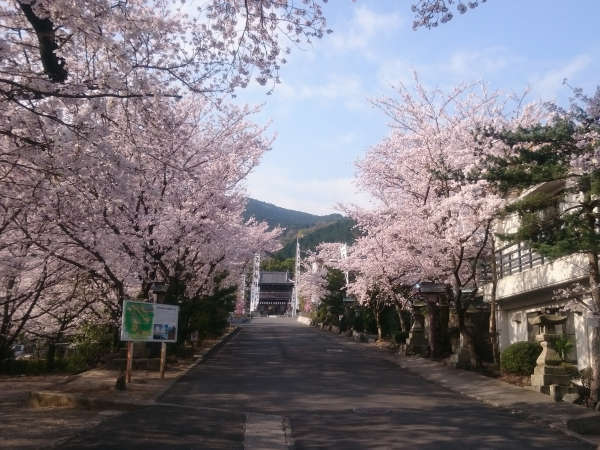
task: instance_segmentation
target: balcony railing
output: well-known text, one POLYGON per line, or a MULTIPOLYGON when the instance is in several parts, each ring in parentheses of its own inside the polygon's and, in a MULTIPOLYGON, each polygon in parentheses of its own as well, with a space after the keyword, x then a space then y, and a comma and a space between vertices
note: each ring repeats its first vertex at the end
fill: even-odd
POLYGON ((496 261, 497 276, 500 278, 532 268, 539 265, 543 265, 548 259, 537 253, 523 243, 509 245, 498 250, 495 255, 496 261))

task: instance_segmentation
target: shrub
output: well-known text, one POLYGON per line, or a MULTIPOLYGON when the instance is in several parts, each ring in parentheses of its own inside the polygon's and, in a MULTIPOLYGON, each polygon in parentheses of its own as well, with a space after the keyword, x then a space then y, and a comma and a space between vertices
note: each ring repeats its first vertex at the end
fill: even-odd
MULTIPOLYGON (((47 361, 44 359, 20 360, 8 359, 0 361, 0 374, 13 375, 41 375, 49 373, 47 366, 47 361)), ((68 363, 64 360, 58 360, 55 365, 52 372, 58 372, 60 373, 72 371, 68 363)))
POLYGON ((567 356, 574 346, 574 345, 566 335, 560 335, 551 340, 550 344, 559 355, 562 360, 566 361, 567 356))
POLYGON ((399 345, 401 344, 405 344, 408 337, 408 333, 402 331, 398 331, 394 333, 393 338, 394 342, 399 345))
POLYGON ((111 326, 107 324, 84 323, 79 329, 77 334, 74 338, 71 349, 65 362, 65 370, 73 372, 78 372, 94 366, 102 359, 102 357, 111 351, 113 336, 113 330, 111 326))
POLYGON ((501 367, 503 372, 521 375, 528 375, 532 374, 536 364, 536 360, 541 352, 542 348, 539 343, 525 342, 518 342, 506 348, 501 354, 501 367))

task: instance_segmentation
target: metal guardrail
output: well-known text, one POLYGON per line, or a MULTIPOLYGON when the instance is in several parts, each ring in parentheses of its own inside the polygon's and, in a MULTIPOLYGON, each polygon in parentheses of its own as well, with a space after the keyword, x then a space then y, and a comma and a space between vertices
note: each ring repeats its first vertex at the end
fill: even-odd
POLYGON ((497 274, 498 278, 500 278, 529 269, 539 265, 543 265, 547 260, 544 256, 537 253, 523 243, 516 244, 512 244, 495 251, 497 274))

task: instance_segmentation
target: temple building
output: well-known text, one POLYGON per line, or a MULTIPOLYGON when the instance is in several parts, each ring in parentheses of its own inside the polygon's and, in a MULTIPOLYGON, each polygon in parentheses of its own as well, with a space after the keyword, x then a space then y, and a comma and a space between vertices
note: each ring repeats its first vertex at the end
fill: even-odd
POLYGON ((289 277, 289 273, 287 272, 261 272, 259 284, 259 300, 257 312, 262 315, 281 315, 290 311, 291 306, 294 283, 289 277))

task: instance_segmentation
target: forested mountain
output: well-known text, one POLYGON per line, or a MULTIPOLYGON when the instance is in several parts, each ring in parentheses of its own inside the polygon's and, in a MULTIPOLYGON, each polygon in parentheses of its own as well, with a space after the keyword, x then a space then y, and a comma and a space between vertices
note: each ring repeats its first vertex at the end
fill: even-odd
POLYGON ((277 260, 284 260, 295 256, 295 246, 296 238, 299 234, 302 251, 315 249, 320 242, 345 242, 350 243, 354 241, 355 233, 352 229, 354 222, 340 214, 316 215, 294 210, 279 207, 275 205, 254 199, 248 198, 245 214, 246 219, 253 217, 260 221, 265 221, 272 226, 278 225, 286 229, 282 239, 283 248, 273 256, 277 260))
POLYGON ((338 220, 344 217, 340 214, 331 214, 321 216, 284 208, 265 202, 250 198, 248 198, 245 213, 245 219, 253 217, 259 221, 265 221, 272 226, 279 225, 286 228, 290 227, 295 229, 312 227, 318 224, 330 223, 338 220))
MULTIPOLYGON (((319 243, 326 242, 344 242, 349 244, 354 242, 356 235, 356 230, 352 230, 355 224, 353 220, 344 217, 334 222, 327 225, 303 232, 300 238, 300 245, 303 253, 308 250, 314 250, 319 243)), ((295 240, 290 240, 276 255, 278 259, 285 259, 295 256, 295 240)))

